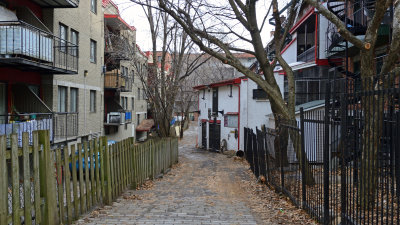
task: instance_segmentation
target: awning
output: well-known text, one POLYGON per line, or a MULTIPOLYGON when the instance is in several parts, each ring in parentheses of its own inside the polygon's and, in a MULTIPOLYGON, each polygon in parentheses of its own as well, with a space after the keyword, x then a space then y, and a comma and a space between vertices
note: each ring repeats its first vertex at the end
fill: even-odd
MULTIPOLYGON (((305 69, 311 67, 316 66, 318 65, 314 62, 306 62, 308 63, 300 62, 295 62, 288 65, 293 69, 291 70, 296 71, 301 69, 305 69)), ((278 72, 282 72, 283 70, 284 69, 280 66, 277 66, 274 71, 275 73, 278 72)))
POLYGON ((113 28, 119 30, 117 29, 126 30, 130 30, 134 31, 137 29, 133 26, 131 26, 124 20, 118 15, 110 14, 105 14, 104 16, 105 20, 105 24, 113 28))
POLYGON ((146 132, 151 130, 150 129, 154 126, 154 120, 152 119, 146 119, 144 120, 140 123, 136 129, 136 131, 142 132, 146 132))

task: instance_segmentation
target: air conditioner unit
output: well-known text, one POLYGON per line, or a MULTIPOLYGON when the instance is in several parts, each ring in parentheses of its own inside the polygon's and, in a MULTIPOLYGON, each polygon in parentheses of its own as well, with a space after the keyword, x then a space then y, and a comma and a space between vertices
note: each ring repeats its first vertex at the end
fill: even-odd
POLYGON ((107 114, 107 123, 116 123, 123 124, 125 121, 125 117, 124 113, 116 112, 111 112, 107 114))

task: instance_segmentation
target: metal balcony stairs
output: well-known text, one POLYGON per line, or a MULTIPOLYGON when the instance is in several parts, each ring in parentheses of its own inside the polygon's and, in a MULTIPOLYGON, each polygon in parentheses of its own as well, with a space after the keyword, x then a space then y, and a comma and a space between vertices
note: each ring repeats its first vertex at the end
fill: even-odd
MULTIPOLYGON (((370 17, 374 14, 375 4, 375 0, 357 0, 353 1, 335 0, 327 0, 327 6, 328 10, 334 14, 345 24, 347 29, 356 36, 365 34, 367 26, 366 25, 367 23, 366 18, 370 17), (351 9, 351 15, 348 13, 351 9)), ((346 59, 348 47, 344 39, 337 31, 336 27, 330 23, 328 26, 327 36, 327 40, 329 44, 327 47, 327 58, 330 66, 335 68, 338 72, 353 78, 357 77, 360 74, 355 74, 347 70, 346 59)))

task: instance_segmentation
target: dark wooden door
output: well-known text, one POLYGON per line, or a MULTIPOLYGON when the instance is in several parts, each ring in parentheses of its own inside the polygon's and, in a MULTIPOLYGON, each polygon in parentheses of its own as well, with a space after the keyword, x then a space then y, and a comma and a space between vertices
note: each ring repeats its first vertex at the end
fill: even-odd
POLYGON ((220 124, 212 123, 210 123, 209 128, 210 145, 210 149, 216 151, 220 149, 220 128, 221 128, 220 124))
POLYGON ((202 128, 202 148, 207 149, 207 124, 206 122, 202 122, 202 126, 201 124, 202 128))

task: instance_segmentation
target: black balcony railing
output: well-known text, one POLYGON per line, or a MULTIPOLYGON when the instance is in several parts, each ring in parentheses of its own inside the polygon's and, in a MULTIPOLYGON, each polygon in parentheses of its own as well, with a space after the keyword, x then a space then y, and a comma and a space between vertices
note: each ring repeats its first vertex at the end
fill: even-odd
POLYGON ((110 71, 106 72, 104 79, 104 88, 113 89, 117 89, 124 92, 128 92, 132 91, 132 81, 131 77, 124 75, 118 70, 112 70, 114 71, 110 71))
POLYGON ((315 59, 315 46, 313 46, 297 56, 297 61, 306 62, 314 61, 315 59))
POLYGON ((28 70, 40 71, 45 73, 68 74, 76 74, 78 70, 78 46, 57 37, 52 34, 26 23, 22 21, 12 22, 0 22, 0 65, 5 66, 12 66, 21 68, 28 70))
POLYGON ((29 142, 32 143, 32 132, 38 130, 49 130, 50 134, 50 139, 52 143, 59 141, 68 140, 69 138, 78 137, 78 113, 28 113, 24 114, 14 114, 0 115, 0 135, 9 135, 13 133, 18 133, 18 142, 21 147, 22 145, 22 133, 25 132, 29 133, 29 142))

